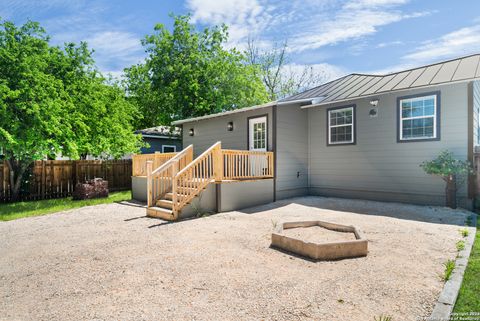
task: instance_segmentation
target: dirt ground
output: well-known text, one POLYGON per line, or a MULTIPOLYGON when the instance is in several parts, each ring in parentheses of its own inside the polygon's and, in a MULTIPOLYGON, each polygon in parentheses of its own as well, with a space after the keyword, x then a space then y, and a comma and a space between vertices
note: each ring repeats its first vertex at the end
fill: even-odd
POLYGON ((461 238, 459 230, 470 212, 427 207, 314 197, 305 197, 286 200, 239 212, 231 212, 172 224, 145 217, 145 208, 119 204, 100 205, 55 214, 0 223, 0 320, 327 320, 370 321, 382 314, 392 315, 394 321, 410 321, 429 314, 443 286, 440 276, 443 271, 443 263, 456 255, 455 242, 461 238), (330 262, 313 262, 269 248, 271 232, 279 222, 299 219, 320 220, 356 226, 369 241, 368 257, 330 262))

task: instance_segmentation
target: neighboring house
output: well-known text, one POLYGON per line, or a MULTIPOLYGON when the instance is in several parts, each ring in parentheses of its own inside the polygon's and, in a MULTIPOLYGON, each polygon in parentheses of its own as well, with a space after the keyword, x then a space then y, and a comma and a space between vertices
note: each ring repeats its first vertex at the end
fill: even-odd
MULTIPOLYGON (((318 195, 438 205, 444 205, 445 186, 442 179, 425 174, 419 165, 424 161, 432 159, 445 149, 453 151, 458 158, 473 161, 474 150, 480 141, 479 128, 480 86, 476 80, 480 78, 480 54, 385 75, 351 74, 277 102, 212 115, 177 121, 172 124, 183 127, 183 146, 193 144, 195 157, 217 141, 222 141, 222 148, 273 151, 275 156, 275 175, 273 187, 274 199, 305 195, 318 195)), ((459 202, 463 206, 471 209, 473 196, 473 182, 459 189, 459 202)))
POLYGON ((182 143, 181 132, 180 128, 175 128, 172 132, 171 127, 165 126, 159 126, 155 127, 139 130, 134 133, 141 134, 145 142, 150 146, 141 148, 141 154, 146 154, 158 152, 165 153, 180 151, 182 148, 182 143))

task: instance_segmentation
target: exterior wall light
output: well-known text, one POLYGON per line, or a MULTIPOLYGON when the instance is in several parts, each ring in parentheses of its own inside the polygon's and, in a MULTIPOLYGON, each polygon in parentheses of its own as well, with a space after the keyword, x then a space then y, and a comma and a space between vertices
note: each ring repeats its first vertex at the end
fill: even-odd
POLYGON ((379 100, 378 99, 374 99, 370 101, 370 105, 374 107, 376 107, 378 104, 379 100))
POLYGON ((194 136, 194 128, 191 128, 189 131, 189 136, 194 136))
POLYGON ((227 127, 227 131, 233 131, 234 128, 233 123, 234 122, 228 122, 227 127))

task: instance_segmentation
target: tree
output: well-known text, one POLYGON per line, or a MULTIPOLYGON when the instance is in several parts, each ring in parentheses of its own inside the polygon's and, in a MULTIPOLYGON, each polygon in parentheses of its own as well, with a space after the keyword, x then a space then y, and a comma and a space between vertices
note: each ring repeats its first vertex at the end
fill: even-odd
POLYGON ((33 161, 61 155, 76 159, 82 155, 107 156, 119 157, 125 153, 135 151, 139 145, 139 138, 134 135, 131 123, 136 114, 135 107, 126 100, 124 94, 118 85, 107 85, 104 78, 96 71, 91 54, 84 42, 79 45, 67 44, 63 50, 59 47, 50 45, 45 30, 37 23, 30 21, 19 27, 8 21, 0 21, 0 146, 3 150, 6 161, 10 169, 10 185, 12 198, 17 200, 24 175, 33 161))
POLYGON ((272 49, 260 51, 253 38, 249 38, 247 44, 246 55, 249 62, 252 66, 258 66, 254 70, 258 71, 261 78, 268 92, 269 100, 275 101, 321 84, 326 81, 326 76, 325 72, 316 70, 311 66, 305 66, 291 65, 288 53, 288 46, 287 41, 280 43, 275 43, 272 49))
POLYGON ((440 153, 436 158, 430 161, 425 161, 420 165, 427 174, 439 176, 446 182, 446 205, 451 208, 457 208, 456 198, 457 186, 463 184, 463 183, 468 175, 474 173, 470 162, 455 159, 453 153, 446 150, 440 153))
POLYGON ((130 99, 136 102, 144 117, 138 126, 147 127, 161 125, 168 125, 175 120, 204 115, 262 103, 267 100, 266 91, 255 70, 257 67, 246 63, 246 57, 236 49, 225 50, 225 44, 228 38, 227 27, 223 25, 219 27, 207 28, 199 32, 190 22, 190 16, 175 16, 172 33, 162 24, 156 24, 153 35, 147 35, 142 43, 148 55, 146 62, 126 69, 126 85, 130 99))

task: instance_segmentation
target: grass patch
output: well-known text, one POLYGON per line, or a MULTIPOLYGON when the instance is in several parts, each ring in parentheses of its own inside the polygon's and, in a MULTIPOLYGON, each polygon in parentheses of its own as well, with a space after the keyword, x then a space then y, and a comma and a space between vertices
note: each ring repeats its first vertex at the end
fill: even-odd
POLYGON ((477 231, 476 236, 463 281, 456 304, 454 310, 455 313, 470 312, 479 312, 480 310, 480 236, 478 230, 480 227, 480 223, 477 219, 477 231))
POLYGON ((442 277, 444 281, 448 281, 450 278, 452 273, 455 268, 455 260, 450 259, 449 261, 448 259, 446 263, 444 263, 445 269, 444 275, 442 277))
POLYGON ((377 318, 378 317, 374 317, 374 321, 393 321, 393 318, 390 316, 385 315, 381 315, 377 318))
POLYGON ((0 204, 0 221, 7 221, 26 217, 43 215, 92 205, 105 204, 127 200, 131 200, 131 190, 126 191, 110 193, 109 198, 102 198, 87 200, 74 201, 71 197, 67 198, 34 201, 20 202, 4 204, 0 204))

